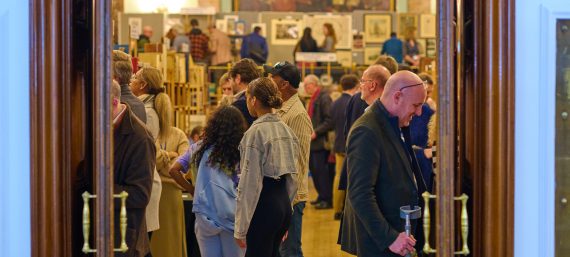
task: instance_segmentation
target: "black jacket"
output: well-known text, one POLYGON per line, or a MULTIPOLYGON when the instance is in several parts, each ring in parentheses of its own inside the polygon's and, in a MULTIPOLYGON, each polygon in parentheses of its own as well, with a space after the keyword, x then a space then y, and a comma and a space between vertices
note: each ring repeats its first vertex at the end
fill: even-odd
MULTIPOLYGON (((340 237, 342 250, 361 257, 375 256, 384 257, 398 256, 387 249, 404 229, 405 221, 400 218, 400 207, 407 205, 420 205, 418 189, 412 168, 412 161, 407 148, 401 138, 397 117, 392 117, 378 100, 361 118, 356 121, 349 133, 347 149, 348 179, 347 195, 340 237)), ((412 226, 414 231, 417 223, 413 221, 412 226)), ((424 235, 413 235, 417 238, 424 235)))
POLYGON ((127 84, 123 84, 125 85, 121 85, 121 102, 125 103, 129 106, 131 110, 136 116, 141 121, 146 124, 146 112, 145 107, 142 101, 135 96, 134 95, 130 89, 129 85, 127 84))
POLYGON ((231 104, 235 107, 240 110, 240 111, 244 117, 249 127, 252 125, 256 118, 252 116, 249 112, 247 108, 246 97, 245 92, 241 94, 236 96, 238 98, 231 104))
POLYGON ((333 125, 330 114, 330 110, 332 102, 332 97, 331 99, 330 94, 326 89, 322 89, 319 95, 316 99, 313 104, 313 113, 311 119, 316 137, 311 143, 310 150, 313 151, 325 150, 325 142, 327 138, 327 133, 333 129, 333 125))
MULTIPOLYGON (((114 136, 113 152, 114 158, 114 193, 118 194, 124 190, 129 194, 126 202, 127 214, 127 223, 126 240, 129 250, 124 254, 117 254, 114 256, 144 257, 150 250, 146 226, 145 211, 149 201, 153 180, 153 172, 155 167, 156 149, 151 135, 142 122, 136 118, 128 106, 124 116, 113 132, 114 136)), ((115 245, 118 246, 120 241, 119 223, 121 202, 118 199, 114 201, 115 212, 114 217, 115 223, 115 245)))

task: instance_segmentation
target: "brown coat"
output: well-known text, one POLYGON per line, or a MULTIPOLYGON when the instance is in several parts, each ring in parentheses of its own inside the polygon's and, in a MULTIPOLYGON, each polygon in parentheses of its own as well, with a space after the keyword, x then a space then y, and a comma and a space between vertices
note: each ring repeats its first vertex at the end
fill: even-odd
MULTIPOLYGON (((155 161, 156 149, 151 136, 141 121, 132 113, 128 106, 123 118, 114 130, 114 193, 117 194, 124 190, 129 194, 126 202, 127 210, 127 225, 126 240, 129 250, 124 254, 117 254, 114 256, 143 257, 149 252, 149 245, 145 219, 145 210, 149 201, 153 180, 153 172, 155 168, 155 161)), ((115 244, 118 248, 120 241, 119 222, 120 200, 115 200, 115 244)))

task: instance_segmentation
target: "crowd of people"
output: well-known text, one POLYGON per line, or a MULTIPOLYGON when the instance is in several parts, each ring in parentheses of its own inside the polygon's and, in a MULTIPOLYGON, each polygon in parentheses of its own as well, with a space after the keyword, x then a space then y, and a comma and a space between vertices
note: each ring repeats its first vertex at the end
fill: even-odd
MULTIPOLYGON (((120 51, 113 51, 113 82, 111 86, 114 140, 114 192, 126 191, 128 220, 126 235, 129 250, 121 256, 171 256, 176 257, 199 256, 303 256, 301 240, 303 215, 307 202, 317 210, 334 208, 334 219, 341 220, 339 243, 343 251, 359 256, 403 256, 414 251, 421 254, 421 226, 413 222, 413 235, 404 234, 404 222, 399 215, 400 207, 410 205, 423 206, 421 193, 432 190, 433 178, 431 146, 436 143, 429 135, 433 128, 436 105, 430 95, 434 83, 429 75, 400 70, 398 63, 393 57, 382 55, 359 76, 347 74, 340 79, 338 89, 323 86, 317 75, 307 75, 303 79, 297 65, 281 61, 272 66, 263 65, 262 72, 256 59, 244 58, 232 65, 230 70, 219 79, 219 86, 225 95, 223 101, 209 117, 205 127, 197 127, 188 135, 172 125, 173 111, 169 96, 165 92, 160 70, 145 66, 134 74, 130 56, 120 51), (311 177, 318 195, 314 198, 309 198, 309 181, 311 177), (306 105, 299 93, 301 83, 308 98, 306 105), (182 199, 185 193, 192 195, 191 205, 182 199)), ((336 42, 333 28, 325 26, 327 37, 322 44, 325 49, 333 50, 336 42)), ((193 46, 207 39, 194 27, 189 40, 193 46)), ((316 42, 304 37, 298 48, 316 48, 316 42)), ((310 36, 310 28, 304 32, 310 36)))

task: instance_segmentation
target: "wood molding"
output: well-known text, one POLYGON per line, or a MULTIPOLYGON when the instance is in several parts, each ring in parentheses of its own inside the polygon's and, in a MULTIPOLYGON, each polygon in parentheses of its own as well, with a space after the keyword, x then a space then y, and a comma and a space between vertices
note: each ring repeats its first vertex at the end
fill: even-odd
POLYGON ((514 118, 515 114, 514 101, 515 94, 514 87, 515 47, 514 0, 495 1, 491 0, 484 0, 475 2, 475 45, 474 88, 476 101, 474 109, 477 113, 471 125, 479 128, 479 132, 474 134, 476 144, 470 147, 475 151, 472 161, 474 178, 474 227, 473 252, 474 256, 498 257, 514 257, 514 118))
POLYGON ((454 220, 454 183, 455 178, 454 174, 456 163, 456 156, 455 152, 456 146, 456 109, 454 51, 455 47, 454 30, 453 22, 455 5, 455 0, 438 0, 438 10, 437 14, 438 24, 438 40, 437 44, 438 52, 438 57, 437 61, 439 93, 438 114, 439 137, 438 146, 439 159, 438 174, 438 183, 436 183, 436 193, 438 197, 436 201, 436 218, 437 222, 436 245, 438 256, 443 257, 450 257, 454 256, 455 237, 454 220))
POLYGON ((111 81, 111 43, 112 39, 111 18, 111 0, 94 0, 93 19, 93 87, 94 96, 93 105, 96 112, 94 115, 94 167, 96 192, 97 196, 96 209, 97 220, 96 225, 97 229, 96 234, 96 245, 98 252, 98 256, 113 256, 114 242, 113 237, 121 235, 114 235, 113 224, 114 211, 113 204, 113 195, 112 150, 111 137, 112 133, 111 126, 112 122, 111 115, 110 89, 111 81))
POLYGON ((69 160, 70 142, 67 136, 70 132, 69 105, 69 90, 71 82, 69 74, 71 41, 70 34, 70 1, 38 0, 30 0, 30 63, 31 155, 31 204, 32 256, 71 256, 71 242, 69 236, 71 215, 69 211, 71 205, 70 194, 71 190, 70 179, 70 164, 69 160))

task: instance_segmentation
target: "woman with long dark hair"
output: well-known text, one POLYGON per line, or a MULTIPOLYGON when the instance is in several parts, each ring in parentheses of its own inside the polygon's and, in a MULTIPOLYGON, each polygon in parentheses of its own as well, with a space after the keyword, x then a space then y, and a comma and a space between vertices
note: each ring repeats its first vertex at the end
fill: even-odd
POLYGON ((190 192, 194 192, 193 205, 193 211, 196 215, 195 230, 198 243, 202 257, 216 257, 220 256, 231 257, 241 257, 246 252, 238 246, 233 239, 235 218, 237 189, 236 189, 238 178, 237 174, 240 157, 238 146, 246 128, 246 123, 240 111, 231 105, 218 108, 209 119, 202 140, 192 146, 188 153, 180 158, 172 168, 170 172, 180 185, 190 192), (189 169, 194 173, 195 188, 186 180, 182 178, 180 171, 189 169))
MULTIPOLYGON (((295 48, 293 55, 294 55, 294 59, 296 59, 296 53, 299 52, 318 52, 319 50, 316 40, 312 37, 312 30, 310 27, 306 27, 303 32, 302 38, 299 40, 295 48)), ((317 63, 313 62, 298 62, 297 65, 300 68, 313 68, 313 66, 317 63)))
POLYGON ((292 214, 292 203, 297 191, 297 172, 295 159, 300 157, 299 142, 293 131, 273 112, 282 106, 283 101, 275 84, 271 79, 262 77, 250 82, 246 91, 247 108, 250 114, 257 118, 244 135, 239 147, 241 155, 240 167, 241 173, 238 187, 235 230, 234 235, 238 244, 243 248, 247 246, 246 257, 274 257, 279 255, 279 247, 282 239, 289 225, 292 214))

